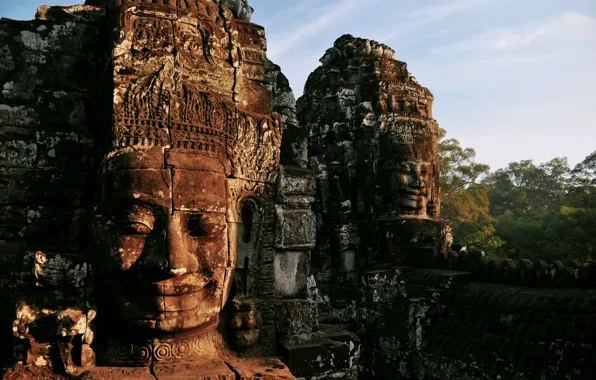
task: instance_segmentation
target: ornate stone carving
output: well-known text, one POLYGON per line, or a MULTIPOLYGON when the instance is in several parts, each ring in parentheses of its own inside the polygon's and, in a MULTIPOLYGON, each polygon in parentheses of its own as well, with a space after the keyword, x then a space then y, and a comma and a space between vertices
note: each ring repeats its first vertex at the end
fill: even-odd
POLYGON ((123 8, 135 6, 144 6, 156 9, 172 9, 172 8, 197 14, 198 15, 210 15, 206 10, 210 8, 205 5, 210 3, 223 5, 227 7, 232 11, 235 18, 249 22, 254 9, 250 7, 247 0, 164 0, 157 2, 154 0, 87 0, 85 4, 101 6, 109 6, 119 8, 123 8))
MULTIPOLYGON (((237 321, 258 319, 259 312, 256 308, 236 310, 237 318, 218 320, 233 286, 237 257, 238 228, 243 228, 243 201, 252 198, 271 203, 280 154, 281 126, 279 117, 272 115, 270 94, 259 87, 238 85, 262 77, 265 55, 264 29, 231 17, 248 18, 250 9, 245 1, 222 3, 207 1, 165 1, 159 2, 132 1, 102 1, 100 5, 111 6, 119 34, 112 37, 114 63, 113 80, 113 125, 108 125, 100 174, 100 188, 94 214, 94 240, 97 244, 93 260, 96 270, 99 341, 98 362, 111 365, 146 365, 150 363, 173 363, 193 360, 199 356, 221 355, 225 349, 216 325, 227 326, 237 347, 253 345, 259 337, 259 329, 253 324, 237 321), (241 59, 236 59, 238 47, 242 48, 241 59)), ((255 230, 251 260, 258 264, 262 244, 259 230, 255 230)), ((263 221, 262 207, 256 207, 253 228, 263 228, 274 221, 263 221)))
POLYGON ((144 366, 151 362, 160 363, 183 363, 207 357, 214 357, 218 354, 217 349, 222 350, 224 345, 222 338, 217 332, 213 331, 199 336, 179 337, 142 340, 132 340, 113 338, 108 343, 107 354, 102 364, 114 366, 144 366))
POLYGON ((276 247, 284 249, 307 248, 314 248, 316 241, 316 216, 309 210, 284 210, 280 207, 277 211, 279 230, 278 238, 276 242, 276 247))

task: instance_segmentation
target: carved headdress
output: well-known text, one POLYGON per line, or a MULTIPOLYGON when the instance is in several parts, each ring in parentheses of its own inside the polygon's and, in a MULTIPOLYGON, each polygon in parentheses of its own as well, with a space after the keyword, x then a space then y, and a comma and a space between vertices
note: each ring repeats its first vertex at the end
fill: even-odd
POLYGON ((234 18, 245 2, 230 11, 229 1, 165 0, 159 2, 142 0, 89 0, 88 3, 112 7, 119 15, 117 19, 120 35, 113 43, 114 68, 113 119, 109 121, 105 156, 109 158, 124 150, 160 149, 191 154, 198 160, 205 156, 219 161, 224 167, 225 175, 250 181, 273 183, 279 159, 279 149, 281 142, 281 126, 278 118, 271 115, 271 108, 257 108, 254 104, 270 104, 270 92, 254 92, 254 88, 260 89, 248 75, 250 63, 242 59, 251 54, 264 57, 264 44, 254 44, 252 40, 263 40, 262 28, 234 18), (227 29, 242 29, 237 33, 228 33, 227 29))
MULTIPOLYGON (((158 2, 154 0, 87 0, 86 5, 107 6, 117 8, 124 8, 131 6, 142 4, 153 6, 157 9, 162 7, 175 8, 192 12, 202 8, 201 2, 205 2, 198 0, 163 0, 158 2)), ((249 21, 254 10, 249 4, 247 0, 208 0, 214 3, 227 6, 233 13, 235 18, 245 21, 249 21)))

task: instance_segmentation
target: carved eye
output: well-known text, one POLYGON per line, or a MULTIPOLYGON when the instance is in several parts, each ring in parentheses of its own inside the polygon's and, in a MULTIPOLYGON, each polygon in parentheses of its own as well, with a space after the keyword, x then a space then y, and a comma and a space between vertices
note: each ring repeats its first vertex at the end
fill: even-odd
POLYGON ((411 171, 410 167, 406 165, 401 165, 403 166, 400 166, 399 170, 401 171, 399 172, 405 173, 409 173, 411 171))
POLYGON ((190 215, 188 221, 188 232, 189 236, 194 237, 204 237, 208 235, 207 233, 205 224, 202 215, 190 215))
POLYGON ((112 221, 123 235, 140 236, 149 235, 153 229, 155 219, 152 210, 138 205, 129 205, 116 203, 112 205, 112 221))
POLYGON ((148 235, 152 230, 150 227, 142 223, 138 222, 131 222, 122 225, 124 233, 127 235, 148 235))

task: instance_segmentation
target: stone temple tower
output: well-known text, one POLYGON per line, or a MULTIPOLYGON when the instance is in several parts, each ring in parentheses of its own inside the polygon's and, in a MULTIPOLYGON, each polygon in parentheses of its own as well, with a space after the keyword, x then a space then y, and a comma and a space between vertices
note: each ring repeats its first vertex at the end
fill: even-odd
POLYGON ((432 116, 433 95, 408 72, 406 64, 394 58, 394 52, 390 47, 374 41, 345 35, 336 40, 321 59, 321 65, 308 78, 303 96, 298 100, 298 119, 307 136, 309 164, 317 177, 318 191, 315 208, 319 217, 318 244, 313 255, 313 271, 323 289, 327 283, 331 286, 357 284, 362 271, 387 262, 402 262, 414 247, 431 246, 438 250, 448 248, 446 225, 439 220, 440 199, 438 149, 438 125, 432 116))

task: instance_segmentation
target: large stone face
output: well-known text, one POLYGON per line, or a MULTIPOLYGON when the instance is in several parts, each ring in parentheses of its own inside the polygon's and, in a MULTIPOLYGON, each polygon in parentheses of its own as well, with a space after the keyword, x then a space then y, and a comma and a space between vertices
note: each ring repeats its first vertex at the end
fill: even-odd
MULTIPOLYGON (((273 114, 264 28, 249 22, 252 10, 246 1, 89 1, 86 6, 40 8, 35 22, 3 22, 0 37, 6 41, 0 72, 4 90, 0 107, 0 132, 9 137, 0 141, 0 170, 6 170, 6 184, 0 202, 18 204, 0 215, 9 227, 2 231, 3 249, 22 250, 6 261, 14 263, 19 289, 6 303, 17 305, 13 326, 15 359, 43 369, 28 376, 46 377, 48 373, 77 375, 95 366, 151 366, 154 375, 166 378, 174 374, 236 377, 237 372, 248 378, 262 371, 292 378, 285 366, 278 361, 232 361, 230 347, 252 357, 275 353, 275 246, 279 232, 275 188, 280 159, 281 117, 273 114), (185 363, 200 359, 207 364, 185 368, 185 363), (33 242, 40 229, 49 236, 33 242), (32 226, 17 229, 21 219, 32 226), (7 182, 17 170, 20 180, 7 182)), ((291 296, 304 292, 310 247, 292 244, 303 260, 291 296)), ((117 376, 118 369, 92 370, 96 378, 117 376)), ((17 365, 8 376, 21 376, 27 371, 17 365)), ((302 198, 302 209, 309 209, 312 198, 302 198)))
MULTIPOLYGON (((242 9, 235 7, 236 15, 226 6, 210 1, 176 2, 117 1, 100 3, 110 7, 108 28, 113 31, 106 42, 108 65, 106 93, 114 94, 103 100, 113 108, 113 116, 104 120, 103 154, 94 228, 97 251, 94 258, 99 330, 105 325, 99 339, 107 342, 107 351, 98 353, 100 362, 118 365, 142 365, 148 360, 164 363, 188 360, 195 355, 216 355, 225 348, 214 329, 232 288, 237 259, 238 221, 237 206, 249 198, 263 204, 274 184, 279 158, 281 127, 278 118, 272 116, 271 95, 264 83, 265 41, 262 27, 235 18, 242 9), (203 349, 168 355, 168 348, 183 344, 175 338, 161 339, 162 334, 185 334, 185 344, 199 344, 203 349), (130 344, 138 347, 128 356, 116 357, 117 347, 130 344), (135 357, 134 352, 148 346, 150 357, 135 357), (226 191, 239 186, 243 191, 226 191), (195 334, 190 342, 187 334, 195 334)), ((252 344, 259 330, 249 323, 252 344)), ((243 315, 232 310, 231 321, 243 315)), ((234 329, 236 336, 242 335, 241 329, 234 329)))

